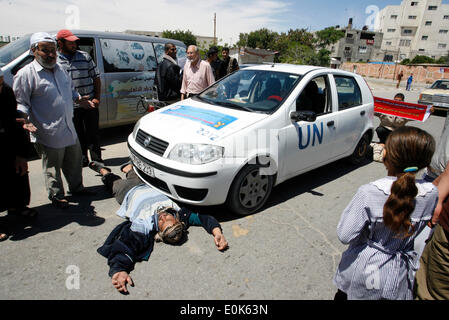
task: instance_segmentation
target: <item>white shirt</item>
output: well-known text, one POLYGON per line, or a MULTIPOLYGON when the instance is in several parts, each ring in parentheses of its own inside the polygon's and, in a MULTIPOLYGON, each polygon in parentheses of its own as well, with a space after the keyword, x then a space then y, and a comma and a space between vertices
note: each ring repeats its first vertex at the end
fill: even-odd
POLYGON ((73 88, 72 81, 67 72, 57 63, 52 72, 44 68, 35 60, 21 69, 14 77, 13 89, 16 96, 18 110, 28 115, 31 123, 37 128, 36 132, 31 134, 31 142, 36 142, 51 148, 61 148, 76 144, 77 136, 73 123, 73 101, 80 95, 73 88))

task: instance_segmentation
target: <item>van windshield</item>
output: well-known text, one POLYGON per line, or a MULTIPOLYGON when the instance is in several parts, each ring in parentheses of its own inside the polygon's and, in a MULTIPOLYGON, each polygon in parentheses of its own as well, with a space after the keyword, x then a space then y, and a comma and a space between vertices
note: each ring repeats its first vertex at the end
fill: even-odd
POLYGON ((0 48, 0 67, 6 65, 21 55, 28 50, 29 50, 30 46, 30 39, 31 35, 27 35, 23 37, 10 43, 0 48))
POLYGON ((221 106, 254 112, 273 113, 286 100, 290 93, 302 77, 301 75, 281 72, 258 70, 249 70, 246 69, 238 71, 223 79, 218 81, 202 93, 197 98, 208 103, 221 106))

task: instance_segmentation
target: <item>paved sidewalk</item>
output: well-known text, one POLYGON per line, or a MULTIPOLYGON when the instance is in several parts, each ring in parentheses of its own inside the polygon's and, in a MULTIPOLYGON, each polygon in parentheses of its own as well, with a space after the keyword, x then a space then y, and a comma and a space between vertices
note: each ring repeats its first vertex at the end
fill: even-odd
MULTIPOLYGON (((368 83, 371 86, 376 86, 392 88, 396 88, 397 80, 388 79, 384 79, 372 77, 364 77, 364 78, 368 83)), ((410 91, 417 91, 419 92, 430 86, 430 84, 414 82, 412 82, 411 89, 410 91)), ((401 82, 399 90, 403 90, 405 91, 407 80, 408 79, 403 79, 401 82)))

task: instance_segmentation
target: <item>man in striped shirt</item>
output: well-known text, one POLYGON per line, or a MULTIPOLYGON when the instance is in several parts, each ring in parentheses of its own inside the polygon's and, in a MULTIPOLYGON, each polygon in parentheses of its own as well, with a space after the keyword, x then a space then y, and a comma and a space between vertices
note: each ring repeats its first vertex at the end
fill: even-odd
POLYGON ((76 41, 80 40, 71 31, 64 29, 58 32, 56 37, 59 51, 58 57, 58 61, 67 71, 71 76, 76 91, 82 96, 88 96, 89 102, 85 107, 78 104, 74 104, 74 116, 73 120, 75 127, 81 146, 83 158, 83 166, 86 167, 89 162, 87 152, 89 148, 91 160, 94 161, 103 162, 101 155, 101 151, 98 134, 99 128, 99 112, 98 108, 100 103, 101 89, 101 83, 99 71, 95 63, 88 53, 78 50, 76 41))

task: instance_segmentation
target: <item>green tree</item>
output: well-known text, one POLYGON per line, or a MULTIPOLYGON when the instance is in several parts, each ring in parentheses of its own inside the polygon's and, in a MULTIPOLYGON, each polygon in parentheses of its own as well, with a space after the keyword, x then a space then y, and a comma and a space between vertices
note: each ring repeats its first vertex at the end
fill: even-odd
POLYGON ((319 60, 316 53, 314 49, 306 45, 301 44, 292 42, 289 46, 287 50, 280 58, 282 63, 298 64, 305 65, 319 65, 319 60))
POLYGON ((249 33, 247 39, 247 46, 251 48, 271 49, 273 46, 275 41, 278 36, 278 34, 265 28, 261 28, 263 29, 256 30, 249 33))
POLYGON ((441 56, 436 62, 436 63, 441 64, 449 65, 449 53, 448 51, 448 55, 444 56, 441 56))
POLYGON ((435 60, 432 58, 427 56, 421 55, 417 55, 411 60, 410 64, 414 64, 431 63, 435 63, 435 60))
POLYGON ((172 31, 168 30, 164 30, 162 33, 162 37, 167 38, 178 40, 183 42, 186 46, 193 45, 197 45, 197 41, 196 38, 190 30, 184 31, 177 29, 179 30, 172 31))
POLYGON ((335 43, 339 40, 345 36, 345 32, 342 30, 335 29, 335 27, 328 27, 324 29, 316 32, 317 42, 318 47, 323 48, 335 43))
POLYGON ((304 45, 308 46, 312 48, 315 47, 317 41, 313 34, 314 33, 308 32, 306 28, 305 30, 304 28, 302 29, 290 29, 287 34, 287 38, 292 42, 298 42, 304 45))

